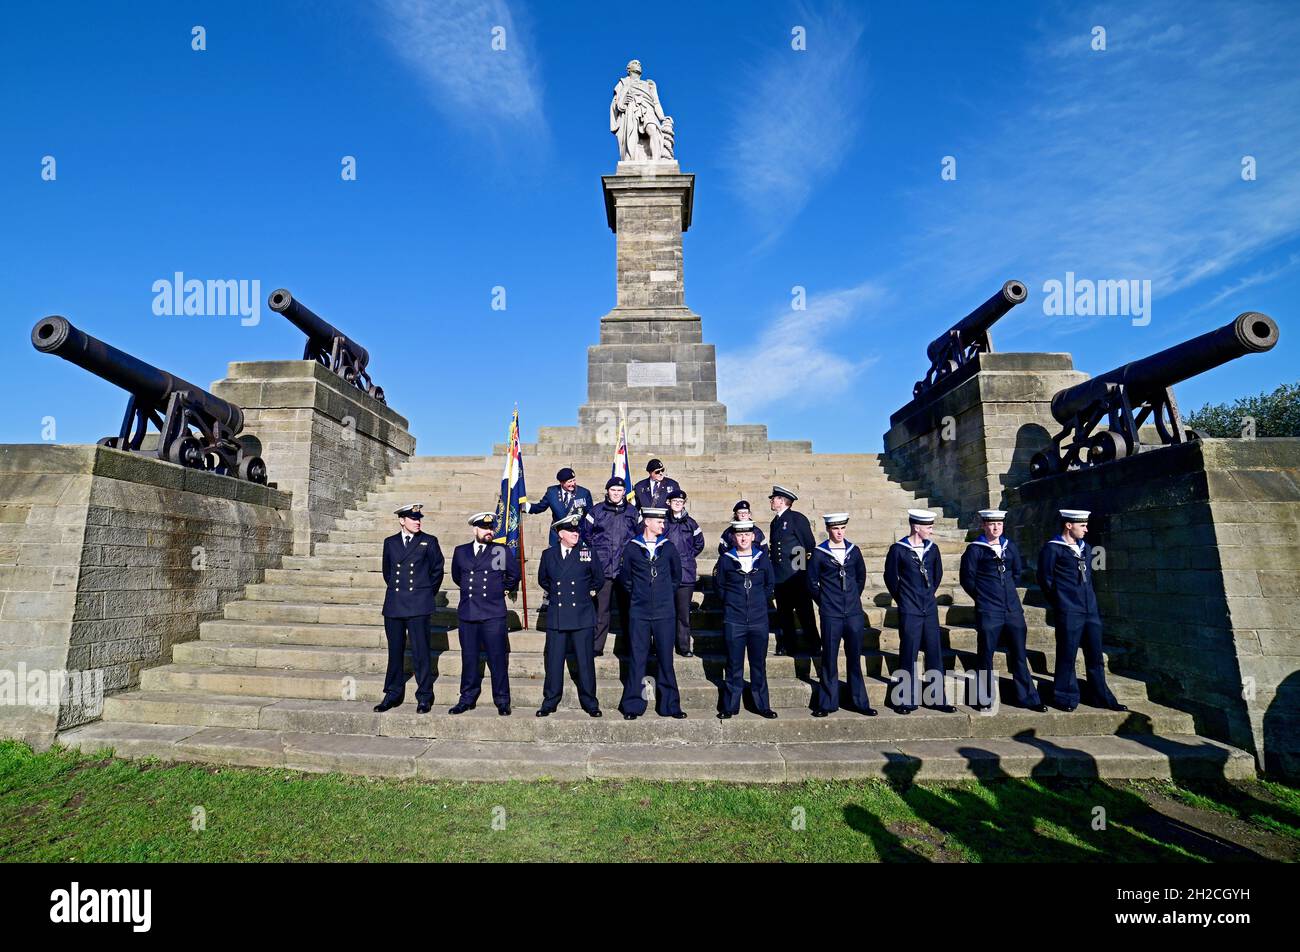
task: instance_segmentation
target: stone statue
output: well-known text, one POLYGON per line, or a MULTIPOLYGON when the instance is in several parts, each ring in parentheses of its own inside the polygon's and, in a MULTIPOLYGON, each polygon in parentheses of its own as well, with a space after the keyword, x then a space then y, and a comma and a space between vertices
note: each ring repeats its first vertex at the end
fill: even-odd
POLYGON ((627 76, 618 80, 610 107, 610 131, 617 136, 621 161, 647 161, 670 160, 674 159, 674 142, 673 119, 664 114, 654 82, 641 79, 642 68, 639 61, 634 59, 627 64, 627 76))

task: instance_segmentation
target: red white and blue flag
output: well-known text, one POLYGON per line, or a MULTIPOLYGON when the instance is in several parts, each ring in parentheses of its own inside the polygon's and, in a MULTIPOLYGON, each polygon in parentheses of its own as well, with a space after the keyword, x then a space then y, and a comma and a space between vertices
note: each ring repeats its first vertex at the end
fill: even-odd
POLYGON ((626 433, 626 421, 621 406, 617 442, 612 469, 611 478, 619 479, 623 482, 627 498, 631 498, 633 485, 631 480, 626 433))

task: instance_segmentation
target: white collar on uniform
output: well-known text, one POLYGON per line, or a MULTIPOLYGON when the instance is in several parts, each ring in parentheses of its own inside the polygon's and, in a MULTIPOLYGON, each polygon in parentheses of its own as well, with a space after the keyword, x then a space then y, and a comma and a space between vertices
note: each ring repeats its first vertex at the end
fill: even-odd
POLYGON ((969 545, 979 545, 987 547, 1000 554, 1004 554, 1008 540, 1005 536, 1000 537, 997 545, 988 541, 982 536, 970 542, 969 545))
POLYGON ((1077 555, 1082 554, 1084 541, 1076 543, 1057 537, 1049 540, 1049 542, 1064 546, 1072 550, 1077 555))
POLYGON ((843 549, 833 548, 830 544, 830 540, 828 539, 820 543, 817 547, 825 551, 842 564, 846 562, 848 556, 855 547, 851 542, 845 539, 843 549))
MULTIPOLYGON (((763 550, 756 547, 752 547, 749 557, 750 561, 750 570, 752 570, 753 565, 761 555, 763 550)), ((744 565, 743 558, 734 547, 725 553, 743 567, 744 565)))

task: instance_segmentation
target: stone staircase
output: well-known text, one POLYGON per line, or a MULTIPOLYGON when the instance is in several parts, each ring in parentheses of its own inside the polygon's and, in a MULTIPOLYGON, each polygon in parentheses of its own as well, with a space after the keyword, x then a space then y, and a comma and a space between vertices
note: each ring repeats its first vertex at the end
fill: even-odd
MULTIPOLYGON (((406 705, 381 715, 370 710, 381 696, 386 653, 381 616, 380 541, 395 530, 394 508, 408 502, 424 502, 425 532, 438 536, 445 554, 470 537, 467 515, 494 506, 500 480, 501 457, 414 457, 343 519, 312 556, 292 556, 224 609, 224 618, 202 622, 200 639, 174 646, 173 663, 142 671, 139 689, 107 698, 103 720, 61 734, 62 743, 86 750, 113 748, 119 755, 389 776, 478 780, 588 777, 792 781, 813 778, 947 779, 974 776, 1096 776, 1109 777, 1254 776, 1254 759, 1242 751, 1195 735, 1191 715, 1150 701, 1142 678, 1124 674, 1121 655, 1108 652, 1112 689, 1131 709, 1121 713, 1086 708, 1037 714, 1002 705, 984 715, 962 704, 955 715, 923 710, 901 717, 884 707, 888 678, 897 666, 896 614, 881 578, 885 550, 906 531, 906 508, 930 505, 917 485, 891 481, 873 454, 812 454, 796 443, 766 452, 688 458, 679 465, 667 449, 661 456, 690 495, 689 510, 707 533, 692 619, 697 658, 675 660, 686 721, 648 716, 629 723, 618 716, 623 645, 597 661, 598 692, 606 717, 592 720, 578 709, 571 676, 560 712, 542 720, 532 715, 541 702, 543 631, 538 631, 536 561, 547 541, 548 515, 527 518, 529 628, 523 628, 522 598, 510 613, 513 717, 500 717, 489 702, 460 717, 445 714, 458 695, 461 664, 449 573, 435 618, 435 706, 432 715, 416 715, 410 685, 406 705), (820 539, 823 511, 850 511, 849 539, 862 548, 868 566, 866 676, 877 718, 842 711, 821 720, 810 716, 820 665, 816 658, 768 656, 770 692, 779 719, 767 721, 748 711, 726 722, 715 719, 723 672, 720 612, 708 585, 719 536, 737 499, 749 498, 763 526, 772 482, 794 488, 820 539)), ((940 597, 950 696, 964 702, 976 644, 972 603, 956 583, 966 532, 953 518, 942 517, 934 532, 946 565, 940 597)), ((571 464, 599 500, 609 463, 604 455, 557 454, 524 447, 531 497, 538 498, 558 467, 571 464)), ((1045 700, 1050 700, 1054 637, 1041 594, 1032 587, 1024 591, 1032 668, 1045 700)), ((1010 687, 1001 653, 996 662, 1004 693, 1010 687)))

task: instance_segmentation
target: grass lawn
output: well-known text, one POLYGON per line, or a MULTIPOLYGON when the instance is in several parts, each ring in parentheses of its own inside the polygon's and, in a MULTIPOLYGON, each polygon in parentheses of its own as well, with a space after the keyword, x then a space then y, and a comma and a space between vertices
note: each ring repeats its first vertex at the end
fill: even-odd
POLYGON ((0 859, 11 861, 637 861, 1064 861, 1187 861, 1294 860, 1300 857, 1300 790, 1269 782, 1195 783, 1006 780, 893 786, 877 781, 761 785, 627 781, 472 783, 384 780, 283 771, 125 761, 56 749, 38 754, 19 742, 0 741, 0 859), (1098 807, 1105 812, 1105 829, 1094 829, 1098 807))

